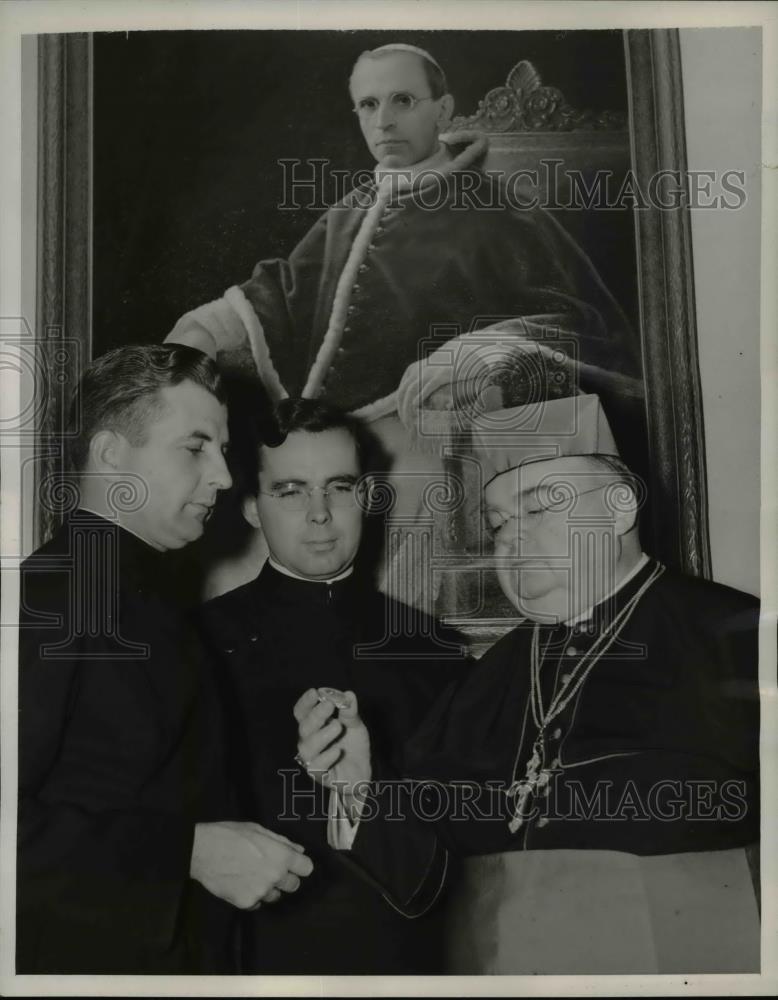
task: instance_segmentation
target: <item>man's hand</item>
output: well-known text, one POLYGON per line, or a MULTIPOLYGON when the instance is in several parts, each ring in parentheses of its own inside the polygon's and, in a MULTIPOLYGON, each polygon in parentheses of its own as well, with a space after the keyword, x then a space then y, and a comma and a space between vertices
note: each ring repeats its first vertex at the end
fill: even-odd
POLYGON ((295 892, 300 885, 300 879, 309 875, 313 869, 313 865, 301 846, 252 822, 223 821, 196 824, 190 869, 190 876, 199 882, 211 893, 241 909, 255 909, 262 903, 276 902, 283 892, 295 892))
POLYGON ((309 689, 298 700, 293 709, 298 725, 298 752, 300 760, 314 779, 329 788, 335 787, 344 795, 346 804, 350 806, 356 786, 362 785, 362 793, 371 778, 370 745, 368 730, 359 716, 356 694, 346 691, 343 706, 338 708, 328 699, 321 700, 316 689, 309 689))

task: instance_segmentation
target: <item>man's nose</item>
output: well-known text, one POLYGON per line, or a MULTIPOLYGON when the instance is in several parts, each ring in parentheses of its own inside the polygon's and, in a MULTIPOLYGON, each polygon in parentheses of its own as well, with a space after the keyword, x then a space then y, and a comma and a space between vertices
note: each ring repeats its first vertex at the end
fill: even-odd
POLYGON ((315 523, 326 523, 331 517, 328 498, 322 490, 315 489, 311 493, 308 505, 307 514, 307 519, 315 523))
POLYGON ((499 554, 509 557, 514 558, 520 555, 522 551, 526 546, 527 541, 526 532, 522 531, 521 523, 513 521, 502 528, 495 539, 495 551, 499 554))
POLYGON ((396 122, 396 114, 392 106, 390 101, 385 101, 380 103, 376 114, 376 123, 379 128, 385 128, 393 126, 396 122))
POLYGON ((515 533, 507 537, 503 531, 495 540, 495 554, 506 557, 515 557, 518 551, 519 541, 518 537, 515 533))
POLYGON ((215 455, 211 467, 210 474, 210 481, 217 489, 221 490, 228 489, 232 484, 232 478, 227 465, 224 455, 220 452, 215 455))

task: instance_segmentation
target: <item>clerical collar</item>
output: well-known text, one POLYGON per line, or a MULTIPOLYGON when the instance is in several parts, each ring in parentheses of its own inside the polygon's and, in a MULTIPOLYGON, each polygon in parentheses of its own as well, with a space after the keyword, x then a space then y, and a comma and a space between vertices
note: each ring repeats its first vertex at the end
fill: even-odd
POLYGON ((630 581, 634 579, 643 568, 649 561, 649 556, 641 552, 641 556, 633 568, 620 580, 618 584, 601 597, 597 602, 582 612, 566 620, 563 624, 571 626, 588 621, 594 616, 595 609, 621 591, 630 581))
POLYGON ((388 167, 377 165, 374 171, 375 181, 379 184, 388 177, 392 177, 399 186, 410 185, 421 174, 426 171, 433 171, 441 168, 450 162, 451 156, 445 144, 439 143, 438 148, 432 155, 425 159, 416 163, 400 167, 388 167))
POLYGON ((353 573, 348 571, 334 580, 326 581, 313 581, 292 573, 276 563, 267 559, 254 583, 254 590, 261 604, 282 605, 290 607, 307 606, 337 609, 339 614, 352 612, 359 597, 353 573))
POLYGON ((297 580, 316 585, 330 585, 334 583, 345 579, 353 573, 353 565, 349 566, 345 571, 327 580, 314 580, 295 573, 274 560, 272 557, 268 556, 268 562, 270 566, 278 572, 284 575, 297 580))
MULTIPOLYGON (((564 619, 557 620, 555 624, 549 621, 545 623, 551 627, 564 629, 582 625, 596 618, 598 614, 610 605, 616 597, 623 598, 623 592, 643 571, 651 561, 648 555, 641 553, 639 559, 630 571, 613 587, 593 604, 583 611, 564 619)), ((528 616, 521 619, 522 624, 534 625, 539 621, 528 616)))

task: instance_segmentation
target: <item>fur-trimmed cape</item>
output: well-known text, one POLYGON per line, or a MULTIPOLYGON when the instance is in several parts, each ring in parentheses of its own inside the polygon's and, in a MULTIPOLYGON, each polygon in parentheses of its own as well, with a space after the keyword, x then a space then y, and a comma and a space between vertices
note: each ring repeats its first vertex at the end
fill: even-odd
POLYGON ((541 327, 543 337, 580 361, 634 376, 639 373, 638 351, 629 324, 582 250, 545 210, 520 206, 499 178, 478 169, 488 145, 484 137, 466 133, 447 137, 452 155, 445 164, 404 177, 401 171, 355 189, 318 220, 288 258, 260 261, 247 283, 229 288, 224 297, 183 315, 167 339, 187 341, 190 332, 215 352, 249 355, 272 400, 289 394, 318 397, 371 419, 396 410, 396 390, 406 369, 430 349, 466 332, 518 317, 541 327))

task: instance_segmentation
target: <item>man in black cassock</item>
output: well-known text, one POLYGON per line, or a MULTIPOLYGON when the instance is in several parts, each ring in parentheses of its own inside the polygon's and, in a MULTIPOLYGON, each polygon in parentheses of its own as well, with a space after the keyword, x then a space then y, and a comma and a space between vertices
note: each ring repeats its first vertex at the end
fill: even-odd
MULTIPOLYGON (((339 731, 351 714, 347 701, 356 696, 371 727, 371 754, 376 768, 388 776, 403 745, 442 690, 462 672, 463 659, 457 638, 431 619, 376 592, 359 557, 366 499, 362 491, 368 443, 357 421, 317 401, 288 399, 276 408, 274 437, 261 425, 245 457, 247 485, 243 508, 246 518, 263 532, 271 555, 255 580, 204 605, 203 628, 208 645, 222 664, 223 695, 230 711, 231 769, 239 781, 242 815, 303 844, 316 868, 299 892, 271 909, 244 914, 244 973, 392 974, 437 971, 441 962, 438 918, 433 905, 442 887, 447 857, 430 826, 409 826, 387 838, 386 827, 397 826, 385 814, 354 834, 348 816, 356 803, 342 800, 330 782, 316 783, 307 771, 305 759, 295 759, 296 731, 292 710, 304 690, 328 688, 350 693, 333 728, 339 731)), ((330 711, 341 696, 324 692, 330 711)))
POLYGON ((122 347, 93 362, 81 380, 71 412, 72 464, 78 478, 79 502, 55 536, 23 563, 21 570, 19 681, 19 780, 16 972, 23 973, 153 974, 235 971, 233 910, 275 901, 283 891, 293 891, 312 866, 302 849, 250 823, 231 821, 235 812, 224 762, 222 724, 204 651, 180 601, 170 554, 200 537, 217 496, 231 481, 224 459, 228 430, 222 383, 213 363, 197 350, 175 346, 122 347))
MULTIPOLYGON (((456 686, 444 694, 407 750, 406 773, 427 782, 427 797, 437 805, 449 846, 467 858, 450 914, 448 971, 464 973, 596 973, 747 972, 759 969, 759 919, 746 851, 759 837, 758 774, 757 599, 727 587, 674 573, 642 552, 636 529, 641 487, 620 460, 596 396, 578 396, 516 409, 510 425, 476 424, 473 437, 483 473, 485 517, 501 585, 523 619, 456 686)), ((322 739, 302 718, 300 751, 318 768, 322 739)))

